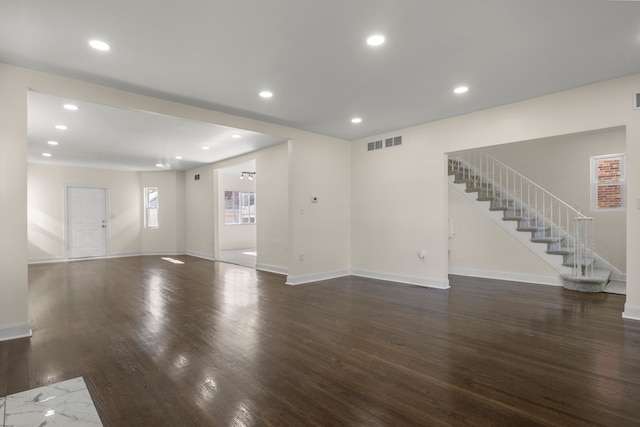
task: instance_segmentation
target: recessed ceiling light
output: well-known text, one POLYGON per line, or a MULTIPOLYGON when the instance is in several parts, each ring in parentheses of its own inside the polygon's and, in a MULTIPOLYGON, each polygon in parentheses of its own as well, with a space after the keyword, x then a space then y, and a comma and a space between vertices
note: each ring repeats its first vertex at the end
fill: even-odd
POLYGON ((241 135, 237 134, 233 134, 232 137, 234 139, 240 139, 241 137, 241 135))
POLYGON ((211 148, 207 146, 202 146, 202 149, 204 150, 208 150, 211 148))
POLYGON ((55 128, 59 130, 67 130, 67 126, 63 125, 56 125, 55 128))
POLYGON ((466 86, 459 86, 454 89, 454 93, 459 94, 463 94, 467 92, 468 92, 469 88, 466 86))
POLYGON ((78 106, 73 104, 65 104, 63 107, 68 110, 72 111, 76 111, 78 110, 78 106))
POLYGON ((89 45, 93 48, 100 51, 109 51, 111 48, 109 44, 103 41, 94 39, 89 41, 89 45))
POLYGON ((357 124, 362 122, 362 118, 359 117, 355 117, 351 119, 351 121, 352 123, 357 124))
POLYGON ((57 146, 58 144, 58 142, 56 141, 50 140, 52 141, 48 141, 48 144, 53 146, 57 146))
POLYGON ((385 41, 386 40, 384 35, 380 34, 376 34, 369 36, 366 41, 369 46, 378 46, 382 45, 385 41))
POLYGON ((46 157, 51 157, 53 156, 49 153, 45 153, 47 152, 41 154, 43 155, 41 156, 46 157))
POLYGON ((177 156, 175 157, 178 161, 179 160, 183 159, 183 156, 177 156))
POLYGON ((273 93, 270 91, 266 90, 259 92, 259 96, 263 98, 269 98, 273 97, 273 93))
POLYGON ((154 166, 159 167, 164 167, 164 165, 159 163, 158 163, 154 166))

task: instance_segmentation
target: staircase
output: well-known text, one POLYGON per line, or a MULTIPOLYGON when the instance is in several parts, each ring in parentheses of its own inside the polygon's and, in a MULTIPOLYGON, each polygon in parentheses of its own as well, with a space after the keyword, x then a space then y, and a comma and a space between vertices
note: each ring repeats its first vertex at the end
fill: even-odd
POLYGON ((473 152, 456 154, 449 157, 448 171, 450 178, 450 185, 482 208, 488 210, 491 216, 533 252, 558 271, 563 286, 567 289, 588 292, 603 292, 612 274, 606 262, 593 251, 593 220, 562 201, 504 164, 484 153, 473 152), (515 227, 507 225, 516 223, 515 227))

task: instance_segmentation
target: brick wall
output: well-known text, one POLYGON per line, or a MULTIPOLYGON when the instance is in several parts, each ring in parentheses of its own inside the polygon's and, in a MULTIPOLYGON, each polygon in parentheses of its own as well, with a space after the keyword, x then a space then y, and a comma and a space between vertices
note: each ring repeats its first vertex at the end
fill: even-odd
POLYGON ((597 194, 597 204, 598 208, 615 208, 622 207, 622 185, 619 184, 621 177, 621 158, 612 158, 610 159, 602 159, 597 161, 597 179, 598 183, 597 194))

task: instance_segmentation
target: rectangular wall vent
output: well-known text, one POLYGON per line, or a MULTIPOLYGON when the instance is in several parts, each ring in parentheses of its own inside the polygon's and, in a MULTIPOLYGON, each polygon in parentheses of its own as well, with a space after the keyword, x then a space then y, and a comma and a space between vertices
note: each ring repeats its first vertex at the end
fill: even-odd
POLYGON ((397 136, 395 137, 386 138, 383 140, 372 141, 367 143, 367 151, 372 151, 381 149, 386 148, 392 148, 398 146, 402 144, 402 136, 397 136))
POLYGON ((634 95, 634 109, 640 109, 640 92, 634 95))

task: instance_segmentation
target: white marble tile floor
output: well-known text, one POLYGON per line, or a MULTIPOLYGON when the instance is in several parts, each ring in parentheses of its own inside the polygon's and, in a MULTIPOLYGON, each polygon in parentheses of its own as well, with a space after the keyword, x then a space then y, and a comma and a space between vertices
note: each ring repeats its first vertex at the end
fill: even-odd
POLYGON ((59 427, 102 426, 100 419, 82 376, 73 379, 10 395, 0 398, 0 427, 15 427, 50 426, 59 427))

